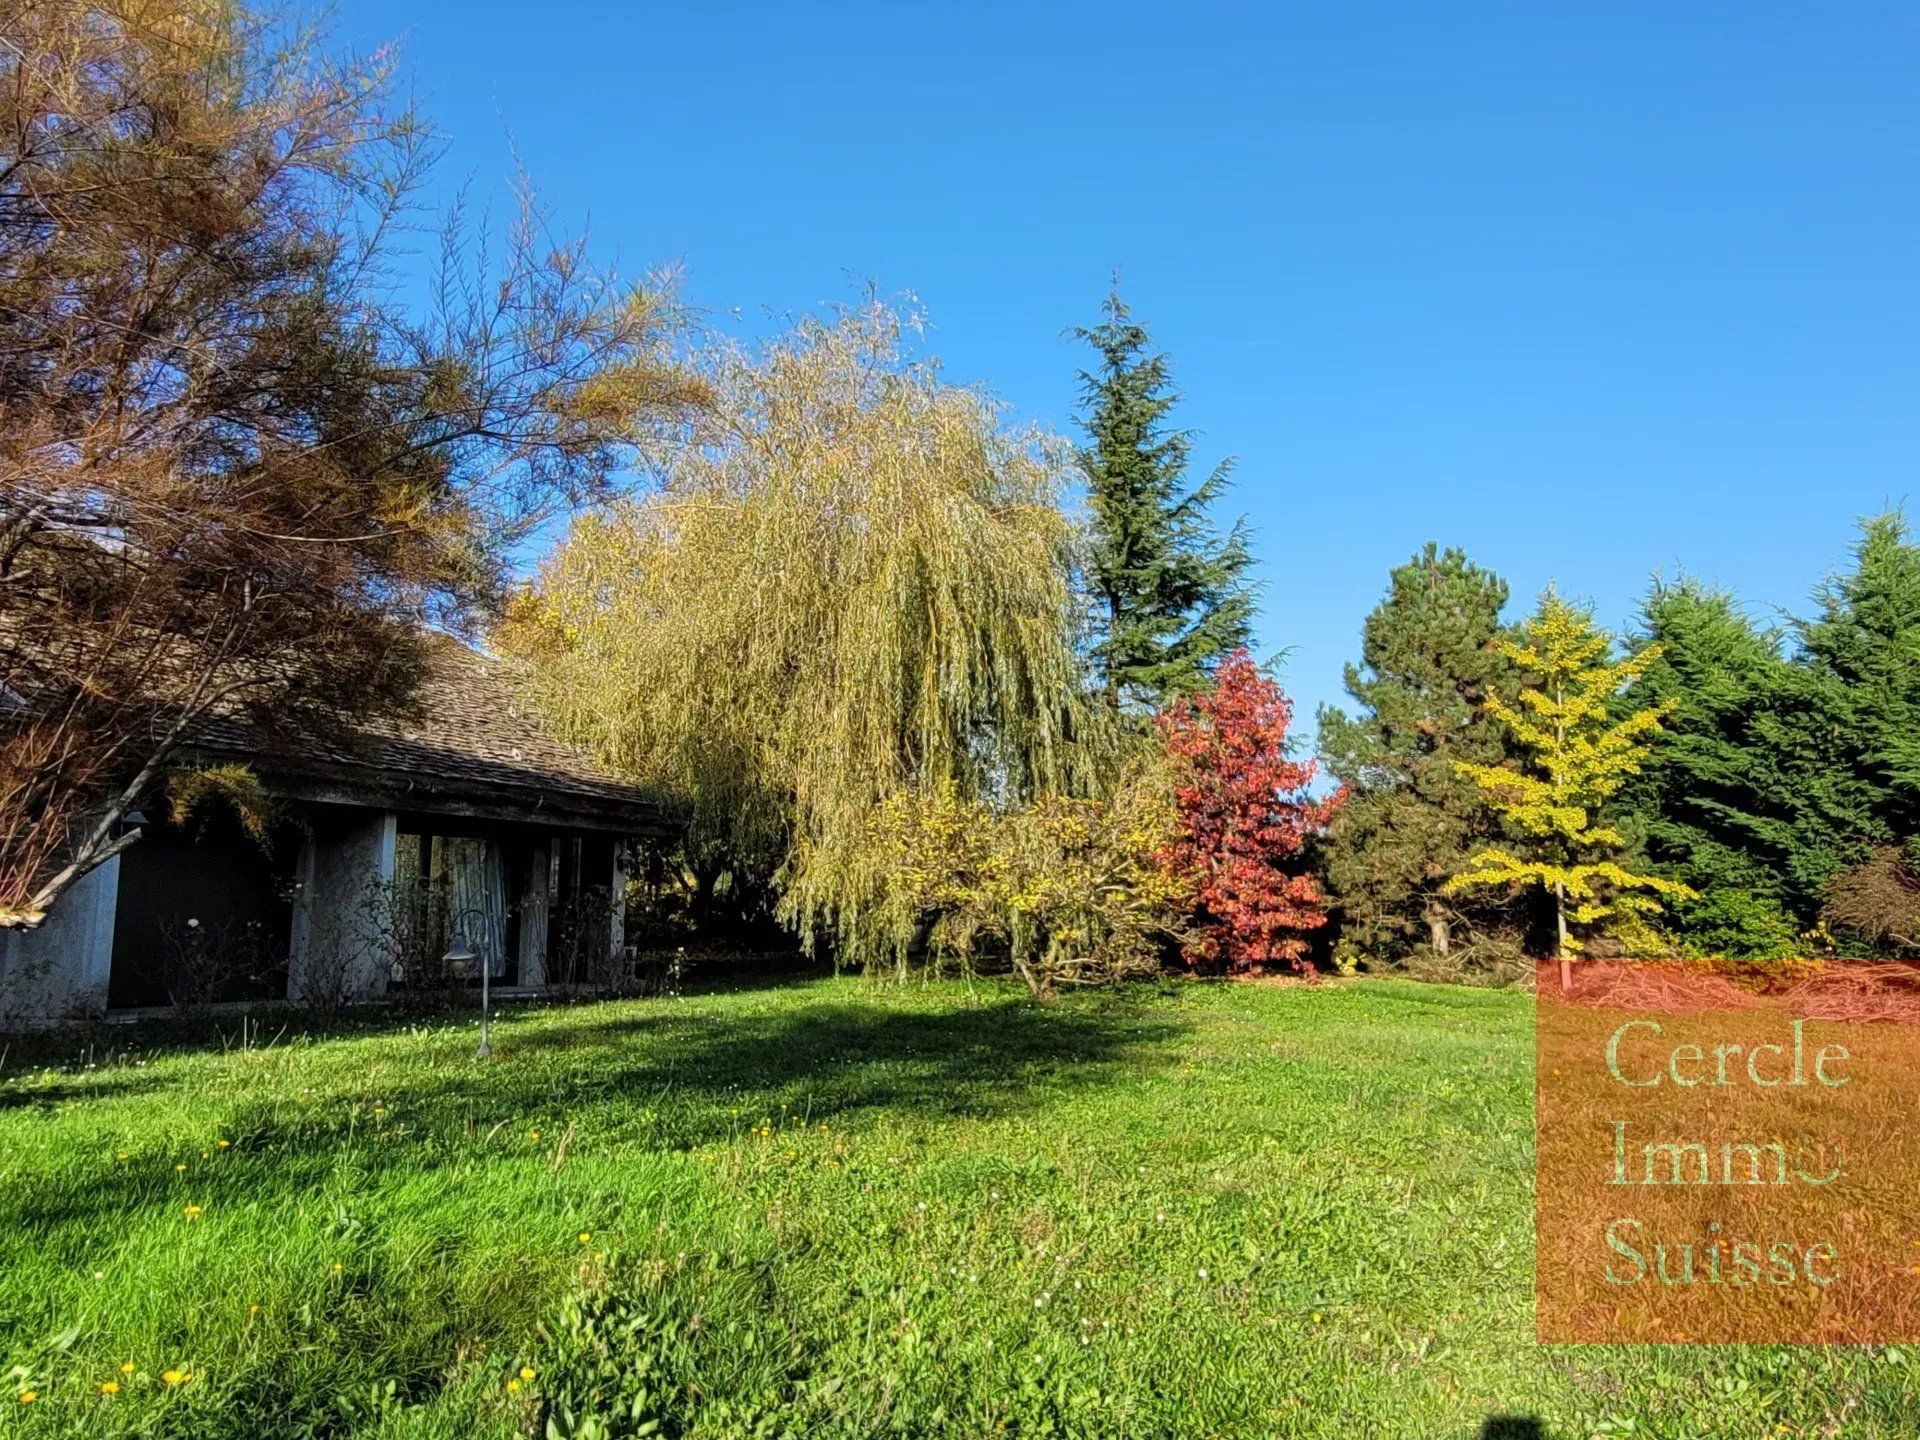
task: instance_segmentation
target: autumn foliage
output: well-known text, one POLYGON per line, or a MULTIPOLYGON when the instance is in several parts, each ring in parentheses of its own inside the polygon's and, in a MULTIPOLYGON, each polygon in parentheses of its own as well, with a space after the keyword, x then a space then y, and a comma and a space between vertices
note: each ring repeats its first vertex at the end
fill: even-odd
POLYGON ((1214 689, 1196 698, 1178 701, 1156 719, 1174 769, 1178 832, 1161 857, 1168 871, 1188 886, 1195 909, 1195 931, 1185 950, 1190 965, 1237 974, 1259 974, 1279 962, 1307 970, 1307 934, 1327 923, 1319 880, 1307 872, 1303 851, 1345 800, 1344 789, 1322 800, 1308 794, 1318 764, 1289 760, 1286 745, 1293 707, 1277 683, 1262 674, 1244 650, 1234 652, 1220 665, 1214 689))

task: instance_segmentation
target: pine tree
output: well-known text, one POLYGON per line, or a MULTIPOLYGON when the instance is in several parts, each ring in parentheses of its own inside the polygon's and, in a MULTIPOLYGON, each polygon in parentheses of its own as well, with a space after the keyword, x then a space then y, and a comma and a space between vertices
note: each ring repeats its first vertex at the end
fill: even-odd
POLYGON ((1091 542, 1088 579, 1100 635, 1094 656, 1112 707, 1150 707, 1204 690, 1219 659, 1250 642, 1253 599, 1244 519, 1220 537, 1208 512, 1227 487, 1232 462, 1222 463, 1194 488, 1186 486, 1193 436, 1165 423, 1179 397, 1172 387, 1168 357, 1152 351, 1149 331, 1135 320, 1115 289, 1106 300, 1100 325, 1072 332, 1099 353, 1098 365, 1081 373, 1085 429, 1089 442, 1078 454, 1089 487, 1091 542))
POLYGON ((1590 926, 1619 915, 1645 915, 1659 909, 1658 895, 1685 901, 1695 893, 1683 883, 1627 870, 1618 859, 1627 838, 1598 813, 1641 768, 1647 746, 1661 728, 1663 711, 1651 707, 1614 720, 1610 713, 1616 695, 1659 657, 1652 647, 1617 664, 1609 659, 1612 638, 1550 589, 1527 624, 1527 644, 1502 642, 1503 651, 1538 685, 1522 691, 1513 705, 1491 693, 1484 706, 1532 757, 1531 771, 1467 762, 1455 762, 1522 842, 1519 849, 1494 844, 1477 852, 1445 888, 1451 893, 1478 887, 1540 886, 1552 896, 1556 927, 1556 954, 1564 987, 1570 987, 1570 959, 1579 947, 1570 926, 1590 926))
POLYGON ((1349 786, 1350 799, 1332 822, 1324 847, 1326 870, 1346 935, 1370 956, 1386 959, 1404 955, 1423 931, 1436 956, 1448 954, 1456 920, 1494 919, 1504 907, 1486 902, 1466 912, 1441 891, 1475 845, 1498 835, 1473 782, 1455 769, 1455 761, 1496 765, 1506 754, 1505 731, 1483 706, 1492 694, 1511 696, 1519 687, 1512 659, 1499 647, 1508 587, 1500 577, 1471 563, 1461 551, 1429 545, 1391 573, 1389 593, 1364 622, 1361 664, 1346 666, 1345 687, 1359 707, 1357 716, 1326 706, 1319 713, 1320 750, 1331 773, 1349 786))

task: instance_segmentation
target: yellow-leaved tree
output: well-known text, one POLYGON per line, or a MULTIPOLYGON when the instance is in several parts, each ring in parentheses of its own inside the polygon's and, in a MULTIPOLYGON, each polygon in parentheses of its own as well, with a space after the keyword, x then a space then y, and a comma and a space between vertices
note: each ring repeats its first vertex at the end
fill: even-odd
POLYGON ((1539 885, 1553 896, 1556 925, 1556 952, 1563 988, 1571 987, 1571 959, 1579 947, 1569 925, 1593 926, 1620 915, 1647 915, 1660 909, 1660 898, 1691 899, 1695 892, 1674 881, 1630 871, 1619 862, 1626 838, 1613 826, 1601 822, 1597 813, 1641 767, 1648 747, 1661 728, 1666 707, 1647 708, 1615 720, 1610 702, 1659 655, 1655 646, 1617 663, 1611 659, 1612 639, 1587 613, 1567 603, 1550 586, 1525 628, 1525 643, 1501 642, 1501 649, 1536 683, 1521 692, 1512 706, 1489 694, 1485 710, 1504 724, 1528 755, 1527 768, 1456 763, 1515 836, 1514 845, 1482 847, 1444 887, 1447 892, 1483 887, 1539 885))
POLYGON ((610 766, 685 801, 689 823, 685 846, 697 914, 762 896, 806 947, 826 946, 843 965, 904 969, 924 915, 889 895, 928 889, 931 910, 951 903, 949 876, 968 867, 970 806, 1012 812, 1047 796, 1085 798, 1101 790, 1113 747, 1084 670, 1073 526, 1059 503, 1068 478, 1060 445, 1040 433, 1011 426, 990 396, 943 382, 935 366, 907 355, 901 315, 877 303, 829 319, 807 318, 758 346, 710 340, 697 359, 708 402, 689 421, 688 443, 659 455, 657 488, 578 520, 493 636, 501 650, 526 662, 528 687, 568 738, 592 746, 610 766), (903 850, 873 818, 888 807, 938 816, 903 850))

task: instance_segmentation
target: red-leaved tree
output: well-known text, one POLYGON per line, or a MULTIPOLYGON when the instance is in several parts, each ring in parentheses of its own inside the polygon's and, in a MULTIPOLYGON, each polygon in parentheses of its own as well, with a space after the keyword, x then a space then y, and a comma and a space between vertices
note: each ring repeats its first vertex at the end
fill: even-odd
POLYGON ((1162 862, 1193 896, 1195 935, 1186 952, 1190 964, 1237 974, 1259 974, 1278 961, 1306 970, 1307 933, 1326 924, 1323 894, 1315 877, 1305 871, 1301 856, 1310 838, 1324 826, 1345 799, 1345 789, 1318 801, 1307 792, 1318 764, 1289 760, 1285 748, 1293 707, 1277 683, 1261 673, 1243 649, 1222 661, 1211 692, 1178 701, 1155 718, 1174 769, 1179 837, 1163 851, 1162 862))

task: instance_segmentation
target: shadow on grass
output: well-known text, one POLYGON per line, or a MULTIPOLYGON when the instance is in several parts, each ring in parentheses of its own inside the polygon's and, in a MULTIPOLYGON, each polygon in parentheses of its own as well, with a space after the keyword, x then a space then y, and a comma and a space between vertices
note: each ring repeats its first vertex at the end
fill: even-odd
POLYGON ((169 1083, 147 1073, 122 1071, 90 1076, 79 1080, 28 1084, 4 1082, 4 1077, 0 1077, 0 1113, 19 1108, 37 1107, 50 1113, 62 1106, 114 1099, 143 1094, 166 1088, 169 1083))
MULTIPOLYGON (((462 989, 421 993, 396 992, 383 1000, 328 1011, 281 1001, 151 1010, 42 1029, 0 1030, 0 1085, 43 1068, 77 1071, 88 1060, 105 1066, 133 1057, 152 1059, 197 1053, 224 1053, 278 1043, 292 1037, 321 1042, 394 1034, 478 1012, 478 984, 462 989)), ((744 963, 706 966, 681 989, 689 997, 797 990, 834 976, 830 966, 784 958, 749 957, 744 963)), ((529 1004, 547 1008, 592 1010, 610 1001, 639 1000, 637 996, 604 996, 557 987, 537 994, 494 998, 495 1013, 510 1017, 529 1004)))
MULTIPOLYGON (((500 1030, 493 1062, 448 1063, 445 1034, 424 1041, 417 1069, 387 1038, 374 1074, 328 1065, 325 1049, 314 1050, 314 1070, 284 1074, 270 1094, 237 1095, 212 1122, 233 1150, 218 1168, 203 1173, 204 1205, 231 1196, 310 1191, 343 1164, 374 1169, 383 1185, 480 1161, 526 1158, 528 1126, 548 1128, 548 1147, 570 1126, 578 1148, 677 1151, 742 1134, 763 1121, 846 1126, 880 1114, 950 1120, 998 1117, 1041 1106, 1112 1078, 1120 1068, 1157 1067, 1171 1060, 1170 1045, 1185 1029, 1166 1013, 1108 997, 1038 1005, 1020 999, 934 1009, 809 997, 802 991, 788 1008, 737 1015, 664 1003, 612 1014, 593 1006, 500 1030)), ((0 1224, 56 1229, 77 1219, 176 1203, 176 1197, 102 1154, 20 1176, 0 1199, 0 1224)))
POLYGON ((1479 1432, 1479 1440, 1547 1440, 1546 1433, 1539 1419, 1523 1416, 1493 1416, 1486 1421, 1479 1432))

